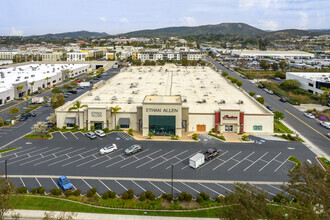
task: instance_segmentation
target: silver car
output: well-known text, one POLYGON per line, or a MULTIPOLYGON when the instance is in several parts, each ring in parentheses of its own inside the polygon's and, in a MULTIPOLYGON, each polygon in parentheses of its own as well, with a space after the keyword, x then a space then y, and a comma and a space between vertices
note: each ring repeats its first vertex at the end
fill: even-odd
POLYGON ((131 155, 138 152, 142 151, 143 147, 142 149, 142 146, 138 145, 133 145, 131 146, 126 149, 125 150, 125 154, 127 155, 131 155))

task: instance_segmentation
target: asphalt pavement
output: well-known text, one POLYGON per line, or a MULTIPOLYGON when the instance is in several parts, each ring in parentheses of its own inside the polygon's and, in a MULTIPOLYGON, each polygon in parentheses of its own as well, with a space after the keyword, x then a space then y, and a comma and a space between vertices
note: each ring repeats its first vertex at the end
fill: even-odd
POLYGON ((308 118, 300 111, 289 103, 284 103, 279 101, 279 97, 267 93, 261 89, 257 87, 256 83, 251 83, 250 80, 241 78, 239 73, 232 71, 218 62, 214 60, 207 56, 207 61, 212 62, 219 70, 226 71, 230 75, 238 79, 243 82, 242 88, 247 92, 251 91, 256 93, 256 95, 262 95, 265 99, 265 106, 269 105, 273 107, 275 110, 283 112, 285 117, 284 120, 287 123, 316 146, 322 150, 328 155, 330 155, 330 138, 326 136, 330 131, 322 126, 320 124, 316 119, 312 119, 308 118))

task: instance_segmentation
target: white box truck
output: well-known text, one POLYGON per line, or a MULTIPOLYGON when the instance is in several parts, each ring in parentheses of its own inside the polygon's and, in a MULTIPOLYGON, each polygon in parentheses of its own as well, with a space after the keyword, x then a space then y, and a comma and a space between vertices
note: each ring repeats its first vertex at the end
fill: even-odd
POLYGON ((205 158, 204 154, 201 153, 197 153, 197 154, 190 158, 189 161, 189 166, 190 166, 195 169, 196 169, 205 162, 205 158))
POLYGON ((90 82, 80 82, 78 85, 81 87, 90 87, 90 82))

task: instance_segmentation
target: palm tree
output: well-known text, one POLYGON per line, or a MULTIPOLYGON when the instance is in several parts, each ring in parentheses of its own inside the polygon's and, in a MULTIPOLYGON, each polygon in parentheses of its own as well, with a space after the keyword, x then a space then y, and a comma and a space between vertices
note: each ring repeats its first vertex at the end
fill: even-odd
POLYGON ((29 83, 32 87, 32 92, 34 92, 33 87, 33 86, 35 82, 33 81, 29 83))
POLYGON ((116 116, 117 112, 121 110, 122 108, 117 105, 118 106, 112 107, 109 108, 112 110, 113 114, 115 117, 115 130, 116 128, 116 116))
POLYGON ((87 105, 81 105, 81 102, 80 101, 76 101, 74 105, 67 110, 70 112, 73 110, 77 110, 78 118, 78 127, 80 127, 79 113, 80 109, 87 107, 89 106, 87 105))

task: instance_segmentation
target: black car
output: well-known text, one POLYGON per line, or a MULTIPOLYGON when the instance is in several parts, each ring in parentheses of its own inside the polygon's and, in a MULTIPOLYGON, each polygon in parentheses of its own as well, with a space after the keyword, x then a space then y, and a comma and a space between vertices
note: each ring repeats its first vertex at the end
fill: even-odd
POLYGON ((22 115, 19 119, 19 121, 24 121, 28 119, 28 115, 24 114, 26 115, 22 115))
POLYGON ((204 151, 204 156, 206 161, 210 160, 217 156, 219 153, 219 151, 214 148, 212 148, 208 149, 205 153, 204 151))
POLYGON ((79 93, 75 90, 68 90, 68 93, 75 94, 79 93))
POLYGON ((279 99, 281 102, 285 102, 283 103, 287 102, 286 98, 282 97, 279 99))
POLYGON ((267 107, 266 105, 267 109, 269 109, 270 111, 274 111, 274 108, 273 107, 268 105, 267 107))
POLYGON ((51 107, 51 104, 50 103, 46 103, 42 106, 45 107, 51 107))
POLYGON ((261 84, 259 84, 258 87, 259 88, 263 89, 265 87, 261 84))
POLYGON ((36 113, 34 112, 30 112, 26 114, 29 116, 27 117, 36 117, 36 113))
POLYGON ((49 128, 55 127, 54 126, 54 124, 49 122, 47 124, 48 129, 49 128))
POLYGON ((38 95, 36 94, 41 94, 41 92, 40 91, 36 91, 32 94, 38 95))

